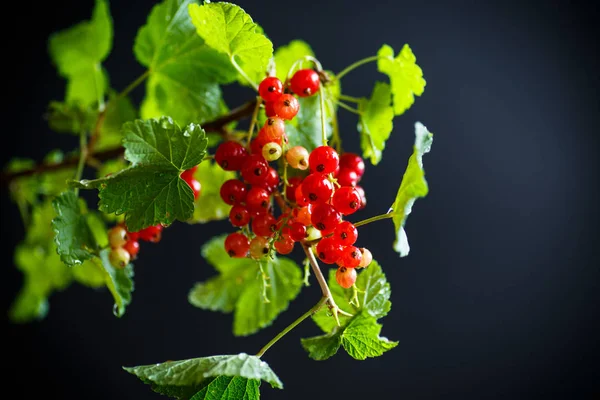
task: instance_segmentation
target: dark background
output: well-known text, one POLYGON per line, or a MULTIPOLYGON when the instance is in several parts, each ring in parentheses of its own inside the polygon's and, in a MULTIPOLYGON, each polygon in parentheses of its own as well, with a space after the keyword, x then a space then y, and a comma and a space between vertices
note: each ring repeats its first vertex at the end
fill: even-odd
MULTIPOLYGON (((599 192, 598 133, 600 106, 598 96, 597 2, 354 1, 292 2, 265 0, 237 2, 265 29, 277 47, 299 37, 310 43, 325 68, 338 71, 355 60, 374 54, 384 42, 398 50, 409 42, 427 81, 425 93, 408 112, 394 120, 395 129, 378 167, 368 165, 363 184, 369 200, 361 218, 388 211, 411 151, 414 121, 422 121, 435 135, 433 150, 424 159, 431 194, 417 202, 406 225, 412 253, 402 260, 392 251, 393 227, 389 220, 360 228, 360 245, 369 247, 386 272, 392 287, 392 311, 383 320, 383 334, 400 344, 380 358, 358 362, 341 352, 323 363, 308 359, 298 340, 319 332, 311 321, 304 322, 263 357, 286 384, 283 392, 262 385, 263 399, 324 399, 333 396, 348 399, 518 399, 591 399, 600 397, 599 348, 599 192)), ((121 367, 216 354, 254 352, 314 303, 320 294, 315 280, 271 326, 245 339, 231 335, 232 316, 200 310, 188 304, 186 296, 193 284, 214 274, 201 258, 198 248, 214 234, 232 230, 226 222, 199 226, 177 223, 165 231, 160 245, 143 245, 136 267, 136 288, 124 318, 112 316, 112 298, 107 291, 96 292, 77 284, 51 297, 47 319, 25 325, 5 325, 2 355, 4 388, 15 388, 18 398, 162 399, 121 367)), ((50 132, 41 117, 49 100, 62 99, 64 83, 48 60, 45 41, 50 33, 90 17, 93 1, 17 2, 13 14, 5 16, 4 83, 8 88, 4 100, 2 166, 13 155, 40 159, 50 148, 74 149, 74 140, 50 132)), ((133 40, 154 2, 146 1, 113 1, 111 5, 115 28, 115 47, 105 64, 114 87, 121 90, 144 70, 132 56, 133 40)), ((2 188, 2 308, 7 311, 21 284, 22 276, 12 262, 12 250, 24 235, 16 207, 2 188)), ((372 63, 347 76, 343 83, 347 95, 368 95, 375 80, 384 78, 372 63)), ((341 110, 341 127, 347 148, 358 150, 354 116, 341 110)), ((226 88, 227 102, 233 106, 251 97, 249 90, 226 88)), ((132 93, 135 102, 142 100, 142 88, 132 93)))

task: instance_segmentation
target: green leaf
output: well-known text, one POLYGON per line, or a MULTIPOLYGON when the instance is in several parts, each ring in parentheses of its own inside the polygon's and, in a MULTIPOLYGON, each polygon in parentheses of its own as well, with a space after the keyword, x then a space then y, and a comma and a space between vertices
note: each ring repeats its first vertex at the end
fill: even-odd
POLYGON ((123 367, 123 369, 141 379, 144 383, 151 384, 159 387, 178 388, 184 389, 189 388, 197 388, 211 378, 216 378, 224 376, 231 377, 237 377, 268 382, 273 387, 283 389, 283 384, 271 369, 268 364, 255 356, 242 353, 234 355, 222 355, 174 361, 131 367, 123 367))
POLYGON ((221 273, 205 282, 198 283, 190 290, 188 298, 190 303, 200 308, 226 312, 234 312, 233 334, 237 336, 244 336, 252 334, 271 324, 278 314, 287 309, 289 302, 297 296, 302 286, 301 270, 293 261, 284 258, 266 259, 262 263, 262 270, 267 277, 269 286, 265 288, 259 264, 250 258, 232 258, 224 251, 224 242, 226 235, 220 235, 204 245, 202 251, 203 257, 221 273))
POLYGON ((122 127, 124 123, 134 120, 137 116, 137 111, 131 101, 128 97, 119 97, 114 93, 111 94, 101 126, 99 135, 94 148, 99 151, 105 149, 113 148, 117 147, 121 144, 123 137, 122 127))
POLYGON ((358 129, 360 133, 360 143, 364 158, 370 158, 372 164, 377 165, 381 160, 386 141, 392 132, 393 126, 394 111, 391 105, 391 90, 388 84, 380 82, 376 82, 370 99, 360 103, 360 109, 361 113, 359 120, 358 129))
POLYGON ((285 81, 289 71, 296 61, 303 59, 306 56, 310 56, 314 57, 314 54, 310 46, 305 42, 301 40, 293 40, 286 45, 278 47, 275 51, 273 56, 276 68, 276 76, 283 82, 285 81))
POLYGON ((264 78, 270 60, 273 54, 273 46, 270 40, 263 34, 261 29, 243 9, 234 4, 223 2, 207 3, 203 5, 193 4, 189 5, 189 13, 196 28, 198 35, 204 39, 207 45, 228 56, 233 63, 237 63, 252 82, 257 82, 264 78))
POLYGON ((393 98, 393 106, 395 115, 403 114, 406 110, 410 108, 414 102, 414 96, 421 96, 424 90, 426 84, 422 70, 416 63, 416 58, 408 44, 405 44, 399 54, 394 58, 394 49, 388 45, 383 45, 377 55, 380 57, 378 61, 378 70, 383 73, 389 76, 393 98))
POLYGON ((223 170, 216 162, 210 161, 204 161, 198 167, 193 176, 201 183, 201 195, 195 201, 195 207, 193 217, 187 222, 194 223, 201 223, 228 218, 231 205, 226 204, 222 199, 220 195, 220 188, 225 181, 236 178, 235 172, 223 170))
POLYGON ((134 274, 133 265, 129 264, 124 268, 115 268, 110 262, 109 257, 110 249, 105 249, 100 252, 100 257, 95 257, 93 260, 98 267, 102 268, 104 275, 105 284, 110 291, 114 299, 113 314, 118 317, 124 316, 126 306, 130 304, 134 285, 133 279, 134 274))
POLYGON ((53 201, 54 208, 57 215, 52 221, 52 227, 56 233, 55 240, 57 247, 57 251, 60 256, 62 261, 69 266, 78 265, 84 261, 93 257, 98 249, 94 236, 87 222, 87 212, 84 201, 77 196, 73 191, 67 191, 56 197, 53 201))
POLYGON ((236 377, 220 376, 215 379, 190 399, 193 400, 202 400, 225 399, 256 400, 260 398, 260 393, 259 388, 260 384, 259 380, 236 377))
POLYGON ((51 101, 48 107, 47 117, 49 128, 58 133, 65 133, 77 135, 92 130, 97 116, 97 111, 92 110, 77 103, 68 104, 63 102, 51 101))
POLYGON ((417 198, 425 197, 428 193, 428 185, 424 174, 422 156, 430 151, 433 139, 433 134, 429 132, 425 126, 418 121, 415 125, 415 141, 413 149, 413 153, 409 159, 408 164, 394 202, 391 208, 393 211, 393 220, 396 232, 396 237, 394 243, 394 250, 398 252, 401 257, 408 255, 410 248, 404 228, 408 215, 411 213, 413 204, 417 198))
POLYGON ((100 63, 109 55, 112 47, 113 33, 112 18, 110 14, 109 5, 106 0, 96 0, 95 7, 92 14, 91 20, 82 22, 67 29, 52 34, 49 39, 49 52, 52 60, 61 76, 67 79, 66 103, 80 102, 84 105, 90 105, 102 98, 108 85, 106 76, 100 63))
POLYGON ((390 286, 380 266, 376 261, 372 261, 368 268, 362 269, 358 276, 356 283, 357 295, 355 296, 352 288, 346 289, 340 287, 335 278, 335 269, 330 269, 328 283, 335 301, 341 309, 354 315, 353 317, 339 316, 341 325, 338 327, 333 317, 327 309, 323 308, 313 316, 313 319, 326 334, 301 340, 303 346, 308 352, 310 357, 316 360, 324 360, 336 354, 341 345, 351 357, 362 360, 366 358, 379 356, 397 345, 397 342, 391 342, 387 338, 379 336, 381 331, 381 325, 376 321, 389 313, 391 306, 390 297, 391 293, 390 286), (355 301, 350 303, 353 299, 358 301, 358 306, 355 301))
MULTIPOLYGON (((308 97, 303 97, 299 98, 300 109, 295 118, 291 121, 286 121, 286 131, 289 141, 289 146, 303 146, 309 151, 323 144, 322 133, 321 110, 319 94, 308 97)), ((332 122, 333 108, 329 91, 325 90, 324 94, 326 97, 326 112, 325 129, 327 137, 330 138, 332 134, 332 122)))
POLYGON ((201 123, 216 118, 220 113, 221 92, 218 83, 232 83, 237 77, 237 72, 230 63, 227 56, 206 45, 201 37, 196 34, 196 30, 188 13, 188 5, 198 3, 192 0, 165 0, 153 7, 145 25, 139 29, 134 46, 134 53, 141 64, 149 68, 149 76, 146 88, 146 96, 142 104, 141 115, 144 119, 155 118, 166 115, 170 116, 181 125, 192 122, 201 123))
POLYGON ((146 227, 160 223, 168 226, 175 220, 186 221, 193 216, 194 206, 193 192, 189 186, 180 176, 181 172, 198 164, 204 159, 207 142, 205 131, 195 124, 191 124, 182 129, 167 116, 160 119, 140 120, 126 123, 123 127, 124 136, 125 158, 132 163, 130 167, 117 173, 101 178, 76 182, 72 185, 85 188, 99 188, 99 209, 105 213, 125 214, 125 221, 130 231, 138 231, 146 227))

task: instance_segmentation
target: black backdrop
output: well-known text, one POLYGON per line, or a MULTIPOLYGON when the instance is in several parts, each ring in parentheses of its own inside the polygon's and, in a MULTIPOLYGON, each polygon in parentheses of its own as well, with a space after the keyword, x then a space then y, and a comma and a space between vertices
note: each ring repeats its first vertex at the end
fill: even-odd
MULTIPOLYGON (((369 1, 279 2, 267 0, 239 2, 264 28, 276 46, 297 38, 308 41, 325 67, 337 71, 357 59, 373 54, 385 42, 398 49, 406 42, 411 45, 427 80, 425 93, 405 115, 398 117, 380 166, 368 166, 363 183, 370 203, 362 216, 384 213, 392 201, 412 146, 414 121, 421 121, 436 134, 432 151, 424 160, 431 194, 416 203, 407 225, 412 254, 400 260, 391 248, 393 229, 389 220, 361 228, 361 245, 368 246, 384 268, 392 286, 392 311, 384 320, 383 334, 400 345, 380 358, 358 362, 341 353, 323 363, 308 359, 298 339, 319 332, 311 321, 304 322, 263 357, 286 384, 283 392, 262 385, 264 399, 385 398, 419 399, 556 398, 592 399, 600 396, 598 307, 599 303, 598 186, 599 67, 594 24, 598 23, 598 5, 568 1, 526 2, 494 1, 369 1)), ((177 223, 167 230, 160 245, 144 245, 136 265, 136 288, 124 318, 113 317, 111 295, 75 285, 52 296, 47 319, 24 325, 6 325, 2 354, 4 389, 15 388, 18 398, 155 399, 162 398, 119 367, 206 355, 256 351, 273 335, 312 305, 320 293, 314 281, 272 326, 246 339, 231 335, 232 316, 194 309, 185 298, 193 283, 213 274, 200 258, 199 247, 215 233, 232 229, 226 222, 200 226, 177 223)), ((47 102, 63 95, 64 84, 50 63, 45 47, 48 34, 90 16, 93 1, 17 2, 3 25, 5 75, 2 165, 12 156, 40 158, 51 148, 73 149, 74 140, 48 132, 42 117, 47 102)), ((131 54, 133 40, 154 1, 111 1, 116 43, 106 64, 114 88, 122 88, 143 71, 131 54)), ((12 248, 24 236, 17 210, 2 189, 2 307, 7 310, 23 279, 12 263, 12 248)), ((344 83, 348 94, 366 95, 379 75, 371 64, 348 76, 344 83)), ((357 149, 354 115, 341 111, 341 127, 348 147, 357 149)), ((225 91, 229 105, 244 102, 252 93, 231 87, 225 91)), ((137 89, 132 96, 138 103, 143 93, 137 89)))

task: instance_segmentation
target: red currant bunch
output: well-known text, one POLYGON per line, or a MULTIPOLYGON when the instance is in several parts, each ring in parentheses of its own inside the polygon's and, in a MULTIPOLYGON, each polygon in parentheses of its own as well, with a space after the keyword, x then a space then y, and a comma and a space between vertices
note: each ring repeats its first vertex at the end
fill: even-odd
POLYGON ((232 139, 222 142, 216 149, 214 161, 225 170, 238 172, 238 176, 223 183, 220 189, 220 195, 223 201, 230 205, 229 221, 237 230, 226 237, 224 247, 229 256, 239 258, 248 257, 259 259, 273 252, 284 254, 292 252, 296 242, 315 247, 317 257, 324 263, 337 265, 336 281, 344 288, 352 287, 356 279, 356 268, 368 266, 373 257, 367 248, 355 247, 358 236, 357 228, 343 217, 353 214, 366 205, 365 193, 358 184, 364 174, 365 164, 359 155, 352 153, 344 153, 340 156, 334 148, 326 145, 320 146, 310 152, 302 146, 288 146, 285 122, 294 118, 300 109, 297 97, 310 96, 319 90, 319 76, 314 70, 298 70, 287 85, 291 90, 285 94, 284 85, 277 77, 267 77, 259 84, 259 93, 263 101, 267 118, 257 134, 245 145, 232 139), (288 180, 287 167, 296 171, 288 180))
POLYGON ((124 223, 119 223, 111 228, 108 232, 108 237, 110 249, 109 258, 112 265, 116 268, 123 268, 128 265, 130 261, 137 258, 140 248, 140 240, 154 243, 158 243, 162 237, 163 225, 159 224, 148 227, 136 232, 132 232, 128 231, 124 223))

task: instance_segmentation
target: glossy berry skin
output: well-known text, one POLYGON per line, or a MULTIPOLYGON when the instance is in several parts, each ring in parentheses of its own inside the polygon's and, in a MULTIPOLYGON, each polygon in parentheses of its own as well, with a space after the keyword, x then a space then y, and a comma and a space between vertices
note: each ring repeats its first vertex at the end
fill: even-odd
POLYGON ((249 249, 250 257, 257 260, 262 258, 269 253, 269 246, 268 239, 264 237, 260 236, 255 236, 250 242, 249 249))
POLYGON ((317 72, 311 69, 301 69, 296 71, 290 80, 290 87, 292 91, 296 94, 301 97, 305 97, 310 96, 314 94, 319 90, 320 82, 319 76, 317 72))
POLYGON ((317 173, 326 174, 333 173, 338 168, 339 162, 339 158, 338 154, 335 149, 329 146, 319 146, 313 150, 310 154, 309 159, 309 165, 311 173, 317 173))
POLYGON ((277 188, 279 184, 279 175, 276 169, 269 166, 267 172, 263 181, 255 185, 256 187, 260 187, 265 189, 270 193, 274 192, 277 188))
POLYGON ((323 262, 327 264, 334 264, 338 261, 341 256, 342 252, 342 245, 337 242, 333 237, 323 237, 319 242, 316 247, 317 257, 323 262))
POLYGON ((294 246, 294 242, 289 236, 284 234, 277 238, 274 242, 274 247, 277 251, 278 253, 283 255, 288 254, 292 252, 294 246))
POLYGON ((247 209, 243 206, 238 204, 233 206, 230 211, 229 216, 230 221, 233 226, 240 227, 246 225, 250 222, 250 214, 247 209))
POLYGON ((347 221, 342 221, 335 227, 334 231, 333 236, 338 242, 344 246, 348 246, 353 245, 356 241, 358 237, 358 232, 355 226, 351 222, 347 221))
POLYGON ((302 207, 306 206, 310 203, 309 202, 305 195, 304 195, 302 187, 302 183, 296 187, 295 192, 295 198, 296 204, 298 207, 302 207))
POLYGON ((356 186, 359 180, 357 173, 353 170, 346 168, 340 168, 340 169, 336 176, 337 181, 340 186, 356 186))
POLYGON ((277 116, 273 107, 274 102, 272 101, 270 102, 266 102, 264 103, 265 109, 265 115, 268 117, 272 117, 277 116))
POLYGON ((359 267, 364 268, 368 267, 372 261, 373 259, 372 253, 368 249, 363 247, 363 248, 358 249, 360 250, 362 254, 362 258, 359 267))
POLYGON ((252 185, 260 184, 264 180, 267 173, 269 167, 268 164, 261 155, 251 154, 246 159, 241 169, 241 173, 243 180, 252 185))
POLYGON ((343 266, 336 269, 336 281, 342 288, 347 289, 353 286, 357 278, 357 274, 355 268, 348 268, 343 266))
POLYGON ((183 171, 180 176, 184 181, 189 182, 192 178, 193 180, 193 176, 198 167, 197 165, 189 169, 183 171))
POLYGON ((251 154, 254 154, 262 156, 263 147, 272 142, 276 143, 281 146, 283 142, 282 139, 273 140, 267 137, 265 132, 262 128, 257 134, 256 138, 252 139, 250 146, 251 154))
POLYGON ((302 178, 300 177, 290 177, 292 178, 288 178, 288 184, 286 188, 285 194, 288 201, 295 203, 296 201, 296 197, 295 193, 296 189, 300 184, 302 182, 302 178))
POLYGON ((360 194, 355 187, 345 186, 340 188, 339 188, 334 192, 331 203, 335 209, 344 215, 348 215, 352 214, 357 211, 361 208, 361 198, 360 194))
POLYGON ((260 97, 266 102, 271 102, 275 100, 283 94, 283 83, 276 77, 265 77, 260 83, 258 89, 260 97))
POLYGON ((303 195, 306 197, 309 202, 317 204, 326 202, 330 199, 333 192, 333 185, 326 176, 319 173, 313 173, 304 178, 301 186, 303 195))
POLYGON ((312 207, 314 207, 310 204, 306 205, 308 206, 294 208, 294 220, 306 226, 310 226, 312 224, 311 219, 312 207))
POLYGON ((160 223, 156 225, 147 227, 137 232, 140 240, 156 243, 161 240, 163 227, 160 223))
POLYGON ((122 247, 117 247, 111 249, 109 253, 109 260, 111 264, 116 268, 122 269, 126 267, 129 263, 131 259, 129 252, 122 247))
POLYGON ((286 160, 291 167, 295 169, 306 170, 309 166, 309 154, 307 149, 302 146, 295 146, 287 150, 286 155, 286 160))
POLYGON ((264 159, 268 162, 276 161, 277 160, 281 157, 282 153, 282 149, 280 145, 275 142, 267 142, 263 147, 261 151, 261 153, 264 159))
POLYGON ((247 194, 247 187, 245 183, 240 180, 236 179, 231 179, 226 181, 221 185, 220 190, 220 196, 223 201, 227 204, 232 205, 239 203, 244 202, 247 194))
POLYGON ((229 171, 238 171, 241 169, 245 159, 248 154, 247 149, 237 142, 229 140, 222 143, 217 147, 215 154, 215 160, 222 169, 229 171))
POLYGON ((362 253, 357 247, 353 246, 344 246, 340 258, 341 263, 344 267, 349 268, 355 268, 359 266, 362 259, 362 253))
POLYGON ((265 122, 262 128, 265 132, 265 136, 270 140, 277 140, 282 139, 285 132, 285 124, 284 120, 278 117, 269 117, 265 122))
POLYGON ((289 226, 289 234, 290 238, 294 241, 301 241, 305 239, 307 234, 306 226, 303 224, 299 222, 292 222, 289 226))
POLYGON ((364 175, 365 169, 365 164, 363 159, 359 154, 346 152, 340 156, 339 164, 340 168, 346 168, 355 171, 357 175, 359 180, 364 175))
POLYGON ((364 189, 359 185, 358 185, 354 187, 358 192, 361 198, 361 202, 360 209, 362 209, 366 206, 367 202, 367 200, 364 189))
POLYGON ((137 254, 139 253, 140 245, 138 241, 136 240, 129 240, 124 244, 123 248, 130 254, 131 259, 133 259, 137 258, 137 254))
POLYGON ((290 120, 294 118, 297 114, 299 110, 299 103, 296 97, 290 94, 282 94, 278 99, 273 102, 273 109, 277 116, 285 120, 290 120))
POLYGON ((235 232, 231 233, 226 237, 224 245, 226 251, 230 257, 237 258, 242 258, 246 256, 249 251, 249 247, 250 243, 247 237, 243 233, 235 232))
POLYGON ((276 229, 277 222, 274 216, 268 213, 259 215, 253 218, 251 226, 254 234, 258 236, 269 237, 273 235, 276 229))
POLYGON ((189 186, 190 186, 193 192, 194 199, 197 200, 200 196, 201 192, 201 188, 202 188, 201 184, 198 180, 194 179, 191 180, 187 182, 189 186))
POLYGON ((341 214, 337 211, 330 205, 325 203, 317 204, 312 208, 311 218, 311 222, 313 226, 320 230, 322 235, 325 236, 333 232, 341 220, 341 214))
POLYGON ((112 248, 116 248, 121 247, 127 242, 128 236, 127 229, 120 225, 116 225, 108 230, 108 237, 109 243, 112 248))
POLYGON ((270 193, 265 189, 261 187, 255 186, 248 191, 245 202, 247 209, 251 212, 262 213, 267 212, 270 206, 270 193))

